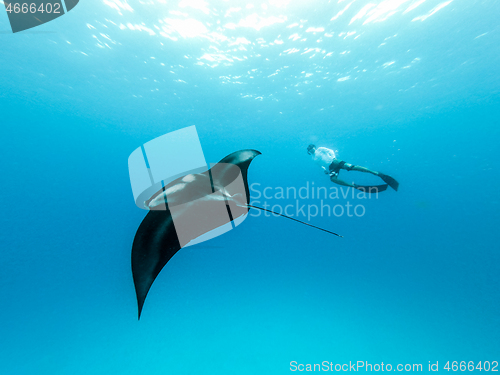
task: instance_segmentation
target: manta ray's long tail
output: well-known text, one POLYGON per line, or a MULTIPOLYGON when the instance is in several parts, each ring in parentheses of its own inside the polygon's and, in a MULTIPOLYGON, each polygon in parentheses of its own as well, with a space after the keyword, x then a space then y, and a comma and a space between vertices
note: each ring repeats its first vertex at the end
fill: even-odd
POLYGON ((343 236, 328 230, 321 228, 305 222, 296 219, 289 216, 278 213, 271 210, 265 209, 264 208, 247 204, 247 207, 249 207, 253 208, 272 213, 274 214, 300 223, 326 232, 340 237, 344 237, 343 236))

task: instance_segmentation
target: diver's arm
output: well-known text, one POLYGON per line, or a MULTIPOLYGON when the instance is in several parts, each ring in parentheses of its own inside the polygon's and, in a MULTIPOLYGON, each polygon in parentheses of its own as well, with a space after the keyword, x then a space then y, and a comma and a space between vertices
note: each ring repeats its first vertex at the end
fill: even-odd
POLYGON ((322 168, 323 169, 325 174, 329 174, 329 172, 323 165, 322 168))

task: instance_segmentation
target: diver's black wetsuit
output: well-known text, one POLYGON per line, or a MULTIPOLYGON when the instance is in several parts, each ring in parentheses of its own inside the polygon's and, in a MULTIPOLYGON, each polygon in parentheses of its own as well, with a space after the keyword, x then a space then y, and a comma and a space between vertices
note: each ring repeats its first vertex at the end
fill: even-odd
POLYGON ((348 171, 352 170, 355 166, 351 164, 345 162, 345 161, 335 158, 330 165, 329 168, 330 175, 334 174, 337 177, 341 169, 344 169, 348 171))

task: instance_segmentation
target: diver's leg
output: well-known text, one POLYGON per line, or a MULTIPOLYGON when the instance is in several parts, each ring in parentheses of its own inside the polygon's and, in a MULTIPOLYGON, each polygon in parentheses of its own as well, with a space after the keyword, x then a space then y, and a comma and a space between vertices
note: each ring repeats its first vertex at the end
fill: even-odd
POLYGON ((344 186, 346 186, 355 188, 356 186, 355 184, 351 184, 344 181, 340 179, 336 176, 333 174, 331 175, 330 176, 330 180, 335 183, 344 186))
POLYGON ((378 176, 379 174, 379 172, 373 171, 367 168, 360 166, 359 166, 346 163, 342 166, 342 169, 344 169, 348 171, 357 171, 365 173, 369 173, 378 176))
POLYGON ((366 173, 370 173, 374 175, 378 176, 387 184, 396 191, 398 190, 399 184, 393 177, 383 174, 383 173, 370 170, 367 168, 346 163, 345 163, 340 167, 343 169, 350 171, 352 170, 366 173))

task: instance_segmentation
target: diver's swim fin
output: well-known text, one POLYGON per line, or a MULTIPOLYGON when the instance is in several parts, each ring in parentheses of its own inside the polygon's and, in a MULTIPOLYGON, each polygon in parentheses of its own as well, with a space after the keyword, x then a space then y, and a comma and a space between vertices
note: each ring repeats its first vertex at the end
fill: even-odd
POLYGON ((392 188, 396 191, 398 190, 399 184, 393 177, 389 176, 379 172, 378 175, 380 178, 392 188))
POLYGON ((389 185, 388 184, 384 184, 384 185, 362 186, 364 185, 355 185, 355 188, 366 193, 378 193, 386 190, 389 185))

